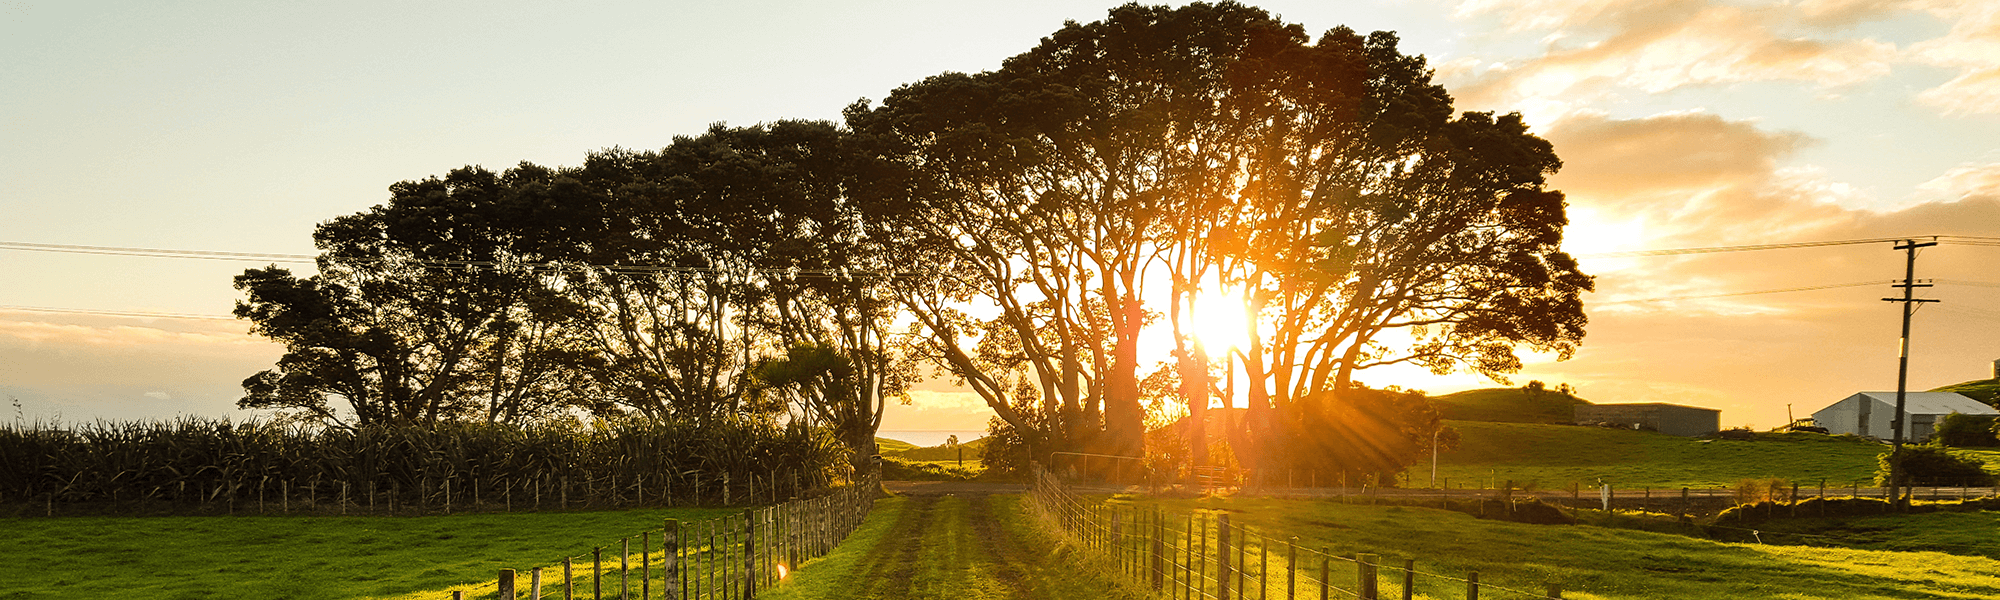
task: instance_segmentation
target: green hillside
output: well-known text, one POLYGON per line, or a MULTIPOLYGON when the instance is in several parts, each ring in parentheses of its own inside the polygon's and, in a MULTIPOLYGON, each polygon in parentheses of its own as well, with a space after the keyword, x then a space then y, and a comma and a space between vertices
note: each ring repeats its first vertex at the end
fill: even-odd
POLYGON ((916 445, 908 442, 886 438, 876 437, 877 451, 884 456, 891 456, 906 451, 918 448, 916 445))
POLYGON ((1955 392, 1991 406, 2000 407, 2000 378, 1995 379, 1977 380, 1936 388, 1928 391, 1937 392, 1955 392))
POLYGON ((1530 393, 1518 388, 1485 388, 1465 391, 1434 397, 1432 401, 1438 405, 1446 419, 1468 421, 1527 423, 1573 423, 1575 406, 1591 404, 1585 400, 1553 391, 1530 393))
MULTIPOLYGON (((894 456, 914 461, 953 461, 959 459, 959 454, 957 450, 944 445, 929 447, 915 447, 897 452, 894 456)), ((963 448, 963 459, 970 462, 979 460, 987 443, 987 438, 963 442, 959 445, 963 448)))
MULTIPOLYGON (((1877 457, 1887 446, 1854 438, 1805 433, 1761 434, 1753 441, 1684 438, 1655 432, 1575 426, 1465 421, 1451 421, 1461 437, 1460 448, 1439 455, 1439 477, 1447 479, 1453 487, 1486 485, 1511 480, 1545 489, 1565 488, 1575 481, 1591 487, 1601 480, 1622 489, 1727 486, 1746 478, 1781 477, 1805 485, 1817 486, 1822 477, 1832 486, 1844 486, 1873 477, 1877 457)), ((1428 487, 1430 463, 1425 459, 1409 471, 1411 486, 1428 487)))

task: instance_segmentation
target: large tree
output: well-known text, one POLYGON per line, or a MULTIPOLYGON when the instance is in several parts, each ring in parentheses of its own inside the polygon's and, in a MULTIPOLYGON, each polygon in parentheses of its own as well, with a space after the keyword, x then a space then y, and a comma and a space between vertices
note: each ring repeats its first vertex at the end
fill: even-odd
POLYGON ((1547 143, 1527 133, 1518 116, 1458 115, 1420 57, 1401 55, 1392 33, 1361 36, 1341 27, 1313 40, 1302 29, 1243 5, 1198 3, 1177 9, 1126 4, 1098 23, 1069 24, 995 72, 941 75, 898 89, 878 108, 849 110, 853 128, 902 143, 900 158, 941 193, 918 198, 907 224, 934 253, 938 287, 908 290, 901 299, 927 331, 932 354, 1017 429, 1037 429, 1023 408, 1039 406, 1050 424, 1028 433, 1073 444, 1096 437, 1102 449, 1126 454, 1138 445, 1137 354, 1141 332, 1159 309, 1145 305, 1147 276, 1164 270, 1178 369, 1191 411, 1205 409, 1216 387, 1206 380, 1214 370, 1187 321, 1206 318, 1202 289, 1222 285, 1241 295, 1255 330, 1250 347, 1226 351, 1244 363, 1249 422, 1232 434, 1245 447, 1275 419, 1273 411, 1308 396, 1352 387, 1356 370, 1403 362, 1496 375, 1516 369, 1515 344, 1566 354, 1582 336, 1579 295, 1591 283, 1559 249, 1563 202, 1542 180, 1559 165, 1547 143), (996 316, 976 320, 963 311, 974 300, 992 302, 996 316))
POLYGON ((438 178, 394 184, 389 203, 320 224, 313 237, 321 250, 316 274, 302 279, 279 267, 249 270, 236 278, 236 287, 248 294, 235 313, 253 322, 253 331, 285 344, 286 352, 276 367, 246 379, 240 407, 294 412, 336 424, 402 424, 465 419, 512 422, 552 413, 573 398, 575 357, 559 334, 546 325, 551 314, 566 310, 566 302, 536 291, 534 270, 522 265, 511 249, 521 224, 511 219, 509 184, 490 171, 468 167, 438 178))
POLYGON ((931 178, 943 193, 923 198, 907 222, 936 250, 945 289, 915 291, 904 297, 906 305, 926 327, 945 369, 971 384, 1002 417, 1017 429, 1035 429, 1006 381, 1020 375, 1057 430, 1031 434, 1120 454, 1136 454, 1144 443, 1139 396, 1140 336, 1155 313, 1144 302, 1148 264, 1177 237, 1177 216, 1218 201, 1231 185, 1223 139, 1233 135, 1217 117, 1230 65, 1248 46, 1289 30, 1260 11, 1232 4, 1196 4, 1180 10, 1126 5, 1101 23, 1069 24, 1026 54, 1011 58, 997 71, 973 75, 945 74, 899 89, 874 110, 850 110, 849 121, 857 130, 901 141, 907 163, 931 178), (991 301, 999 316, 975 324, 942 298, 991 301), (982 333, 978 349, 965 347, 961 336, 982 333))

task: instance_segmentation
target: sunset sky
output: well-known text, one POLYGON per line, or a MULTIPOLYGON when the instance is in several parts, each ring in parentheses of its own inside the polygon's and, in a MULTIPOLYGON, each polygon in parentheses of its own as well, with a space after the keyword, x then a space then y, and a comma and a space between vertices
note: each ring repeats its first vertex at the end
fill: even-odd
MULTIPOLYGON (((1595 402, 1674 402, 1722 409, 1724 425, 1782 425, 1788 403, 1800 417, 1856 391, 1894 389, 1899 318, 1886 281, 1903 275, 1903 256, 1890 243, 1638 258, 1600 255, 1639 250, 1933 235, 2000 236, 2000 1, 1856 0, 1745 2, 1712 0, 1362 0, 1253 2, 1316 33, 1337 26, 1399 32, 1405 53, 1426 55, 1462 110, 1521 112, 1566 162, 1551 184, 1571 198, 1567 247, 1600 283, 1586 300, 1591 321, 1581 352, 1567 363, 1537 359, 1512 382, 1570 383, 1595 402), (1821 290, 1690 299, 1686 297, 1864 283, 1821 290)), ((658 148, 716 122, 744 125, 786 118, 837 119, 841 107, 940 72, 990 70, 1070 20, 1099 20, 1115 2, 517 2, 0 2, 0 242, 311 255, 314 224, 386 201, 390 183, 442 174, 456 166, 573 165, 596 148, 658 148)), ((22 310, 32 308, 227 316, 237 297, 229 278, 258 263, 0 250, 0 400, 17 399, 23 418, 77 420, 250 415, 233 409, 243 377, 269 367, 281 351, 234 320, 138 318, 22 310)), ((1912 389, 1990 377, 2000 353, 2000 246, 1940 245, 1920 255, 1918 277, 1939 279, 1913 330, 1912 389)), ((977 429, 990 414, 970 394, 935 381, 892 410, 884 429, 977 429)), ((1360 379, 1441 393, 1496 384, 1473 377, 1382 371, 1360 379)))

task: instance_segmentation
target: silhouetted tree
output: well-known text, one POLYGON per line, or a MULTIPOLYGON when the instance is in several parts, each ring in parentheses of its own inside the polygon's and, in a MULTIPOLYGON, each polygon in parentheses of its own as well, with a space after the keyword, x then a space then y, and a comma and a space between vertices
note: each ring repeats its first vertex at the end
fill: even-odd
POLYGON ((547 324, 549 313, 567 310, 565 302, 535 289, 532 270, 520 265, 510 248, 519 224, 508 222, 506 184, 489 171, 467 167, 438 178, 395 184, 388 204, 321 224, 315 232, 318 274, 302 279, 279 267, 247 270, 234 283, 249 296, 237 304, 236 316, 252 321, 253 331, 286 345, 277 367, 247 378, 240 408, 288 410, 338 424, 401 424, 467 419, 513 422, 558 411, 573 395, 575 353, 547 324))

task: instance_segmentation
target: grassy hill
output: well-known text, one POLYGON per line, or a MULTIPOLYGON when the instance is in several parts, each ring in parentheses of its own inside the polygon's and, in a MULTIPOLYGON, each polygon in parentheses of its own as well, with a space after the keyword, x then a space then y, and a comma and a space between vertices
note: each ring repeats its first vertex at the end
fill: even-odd
POLYGON ((886 438, 876 437, 875 440, 878 448, 878 452, 885 456, 890 456, 899 454, 903 452, 919 448, 914 444, 908 442, 886 438))
MULTIPOLYGON (((1539 424, 1451 421, 1461 437, 1460 449, 1440 453, 1439 477, 1448 479, 1453 487, 1487 485, 1492 481, 1528 482, 1545 489, 1564 488, 1574 481, 1592 487, 1600 480, 1621 489, 1728 486, 1742 479, 1779 477, 1815 487, 1822 477, 1833 487, 1873 478, 1877 455, 1886 451, 1887 446, 1850 437, 1803 433, 1761 434, 1753 441, 1695 439, 1644 431, 1539 424)), ((1409 471, 1411 485, 1421 487, 1429 485, 1429 460, 1424 460, 1409 471)))
MULTIPOLYGON (((878 451, 885 457, 901 458, 907 461, 924 462, 955 462, 959 457, 959 450, 943 445, 928 447, 920 447, 908 442, 877 437, 878 451)), ((960 443, 963 450, 963 458, 969 466, 977 463, 983 455, 983 451, 987 443, 987 437, 960 443)))
POLYGON ((1977 380, 1936 388, 1928 391, 1937 392, 1955 392, 1991 406, 2000 407, 2000 378, 1995 379, 1977 380))
POLYGON ((1579 405, 1589 405, 1589 401, 1552 391, 1531 394, 1519 388, 1485 388, 1465 391, 1434 397, 1433 401, 1438 405, 1447 420, 1524 423, 1574 423, 1574 408, 1579 405))

